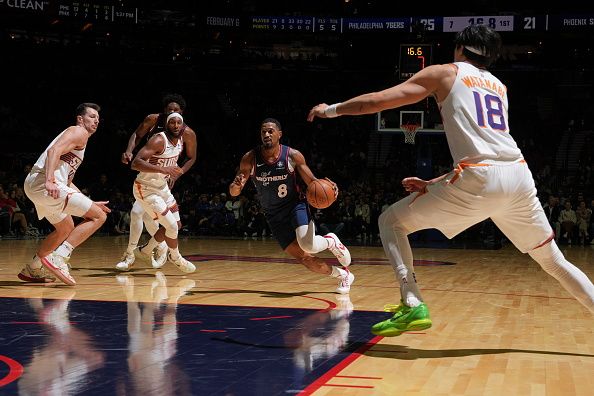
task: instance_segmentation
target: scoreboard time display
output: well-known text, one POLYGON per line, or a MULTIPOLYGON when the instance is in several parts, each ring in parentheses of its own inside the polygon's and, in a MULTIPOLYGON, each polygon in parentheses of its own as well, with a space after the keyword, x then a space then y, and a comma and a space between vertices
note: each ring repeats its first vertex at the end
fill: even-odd
POLYGON ((399 78, 401 81, 406 80, 422 69, 431 64, 432 58, 432 44, 400 44, 399 61, 399 78))

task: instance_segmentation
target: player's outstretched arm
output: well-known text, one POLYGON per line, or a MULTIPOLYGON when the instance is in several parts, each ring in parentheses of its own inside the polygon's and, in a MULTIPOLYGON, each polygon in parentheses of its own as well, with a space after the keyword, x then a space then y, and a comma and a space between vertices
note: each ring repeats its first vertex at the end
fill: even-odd
POLYGON ((239 168, 236 175, 234 179, 229 186, 229 192, 231 196, 237 196, 240 194, 248 179, 247 179, 252 171, 254 160, 254 152, 255 151, 251 150, 242 157, 239 168))
POLYGON ((449 65, 432 65, 420 71, 403 83, 381 91, 368 93, 352 98, 344 102, 330 105, 323 103, 319 104, 311 109, 308 115, 307 120, 311 122, 316 118, 332 118, 342 115, 359 115, 376 113, 388 109, 395 108, 410 104, 416 103, 431 95, 437 94, 438 97, 442 96, 440 91, 443 83, 446 78, 452 75, 453 71, 449 65))

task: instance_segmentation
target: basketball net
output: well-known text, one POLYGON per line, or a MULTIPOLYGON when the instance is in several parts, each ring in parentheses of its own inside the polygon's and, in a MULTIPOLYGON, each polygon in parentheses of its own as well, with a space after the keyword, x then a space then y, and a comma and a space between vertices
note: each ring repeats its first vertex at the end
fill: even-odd
POLYGON ((417 124, 404 124, 400 126, 400 127, 404 133, 405 137, 405 143, 410 144, 415 144, 415 138, 416 134, 421 127, 421 125, 417 124))

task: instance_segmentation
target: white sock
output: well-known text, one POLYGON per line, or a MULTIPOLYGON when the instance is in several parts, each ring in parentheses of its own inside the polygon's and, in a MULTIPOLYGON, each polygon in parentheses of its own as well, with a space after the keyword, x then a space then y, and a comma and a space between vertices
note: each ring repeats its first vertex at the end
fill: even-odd
POLYGON ((174 261, 179 259, 181 255, 180 254, 178 248, 178 247, 174 248, 169 248, 169 251, 171 259, 174 260, 174 261))
POLYGON ((152 238, 147 242, 147 244, 141 248, 142 252, 147 254, 153 251, 156 246, 159 245, 159 242, 154 239, 154 237, 150 237, 152 238))
POLYGON ((332 266, 332 273, 329 275, 332 277, 337 278, 346 276, 348 273, 347 271, 341 268, 336 266, 332 266))
POLYGON ((65 241, 55 250, 55 253, 61 256, 66 258, 70 257, 74 248, 69 242, 65 241))

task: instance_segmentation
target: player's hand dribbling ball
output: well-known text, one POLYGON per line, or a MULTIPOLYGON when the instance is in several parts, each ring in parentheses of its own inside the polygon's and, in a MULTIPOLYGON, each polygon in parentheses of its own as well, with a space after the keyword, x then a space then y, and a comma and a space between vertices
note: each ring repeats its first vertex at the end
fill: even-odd
POLYGON ((318 209, 324 209, 330 206, 336 201, 338 194, 338 188, 335 183, 326 178, 327 179, 317 179, 312 181, 307 188, 307 199, 309 204, 318 209))

